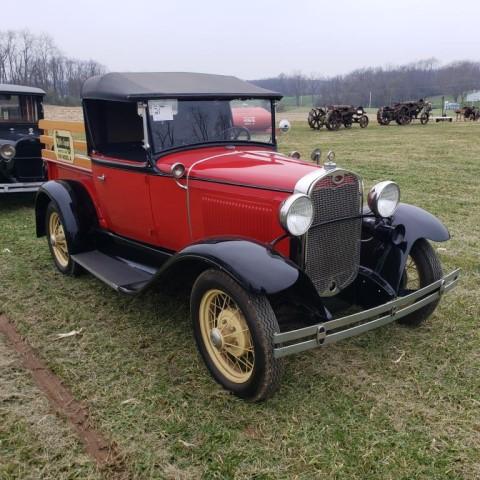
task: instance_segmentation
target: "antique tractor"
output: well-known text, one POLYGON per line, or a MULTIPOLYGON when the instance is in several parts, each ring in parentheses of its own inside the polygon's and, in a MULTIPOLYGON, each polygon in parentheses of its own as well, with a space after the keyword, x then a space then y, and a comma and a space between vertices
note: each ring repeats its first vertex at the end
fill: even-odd
POLYGON ((395 121, 399 125, 405 125, 410 124, 414 119, 419 119, 421 124, 424 125, 428 123, 430 117, 430 113, 432 109, 431 103, 427 102, 422 99, 416 102, 412 101, 400 102, 393 105, 380 107, 377 113, 377 120, 380 125, 389 125, 391 121, 395 121))
POLYGON ((457 116, 457 120, 460 120, 462 117, 464 121, 470 120, 473 121, 476 121, 480 119, 480 110, 478 107, 474 106, 466 106, 456 111, 455 112, 457 116))
POLYGON ((335 131, 339 129, 343 123, 345 128, 350 128, 355 123, 359 123, 361 128, 365 128, 368 126, 369 120, 362 106, 356 107, 349 105, 329 105, 331 106, 314 108, 309 112, 308 119, 308 124, 313 129, 320 130, 324 125, 328 130, 335 131))

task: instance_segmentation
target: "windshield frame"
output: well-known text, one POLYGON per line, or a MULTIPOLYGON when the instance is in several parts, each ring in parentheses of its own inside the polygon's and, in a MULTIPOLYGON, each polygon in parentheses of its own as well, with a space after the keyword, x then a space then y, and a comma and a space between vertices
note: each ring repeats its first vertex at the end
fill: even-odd
POLYGON ((157 100, 157 97, 147 98, 143 100, 145 107, 145 114, 147 118, 148 138, 148 142, 151 154, 156 159, 165 155, 180 151, 208 147, 232 145, 239 146, 255 146, 277 150, 277 143, 275 127, 275 118, 277 99, 270 97, 254 98, 247 96, 235 96, 233 97, 168 97, 179 101, 226 101, 239 100, 243 101, 250 100, 264 100, 269 102, 271 115, 271 142, 264 142, 249 140, 223 140, 205 141, 186 145, 176 146, 156 152, 155 150, 152 132, 152 118, 149 111, 148 100, 157 100))
POLYGON ((29 121, 23 118, 19 120, 17 119, 12 119, 4 120, 0 119, 0 128, 4 128, 9 126, 16 125, 22 126, 23 125, 37 125, 39 120, 43 119, 44 112, 43 111, 43 95, 30 93, 4 92, 0 92, 0 95, 6 95, 15 96, 19 99, 19 106, 24 98, 26 102, 31 101, 35 108, 36 120, 32 121, 29 121))

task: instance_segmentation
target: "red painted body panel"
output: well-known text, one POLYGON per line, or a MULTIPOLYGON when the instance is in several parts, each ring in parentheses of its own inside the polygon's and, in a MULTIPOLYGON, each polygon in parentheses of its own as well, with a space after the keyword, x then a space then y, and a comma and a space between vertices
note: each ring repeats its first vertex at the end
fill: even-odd
POLYGON ((93 183, 93 176, 91 171, 79 168, 62 162, 54 161, 50 159, 44 159, 44 162, 47 166, 47 178, 50 180, 69 180, 76 181, 82 184, 88 192, 96 209, 97 216, 99 224, 102 228, 108 228, 108 226, 101 203, 99 201, 95 187, 93 183))
MULTIPOLYGON (((141 169, 126 169, 92 163, 92 173, 64 163, 48 161, 50 178, 75 180, 81 182, 89 192, 97 209, 101 226, 117 234, 142 242, 175 251, 180 250, 193 242, 215 237, 241 237, 268 243, 286 234, 279 222, 279 208, 282 201, 293 192, 296 182, 305 175, 318 168, 314 165, 279 154, 267 147, 255 147, 249 146, 224 146, 206 147, 167 154, 156 161, 161 174, 151 173, 141 169), (170 173, 171 164, 182 162, 186 168, 186 176, 178 182, 188 187, 188 191, 180 187, 170 173)), ((95 154, 93 158, 112 161, 124 167, 141 166, 138 162, 125 161, 95 154)), ((285 238, 276 244, 276 249, 284 255, 289 256, 289 239, 285 238)))
POLYGON ((94 163, 92 165, 94 186, 96 190, 98 200, 105 213, 108 229, 120 235, 150 244, 157 244, 156 240, 150 198, 149 176, 142 172, 108 167, 94 163), (105 178, 100 182, 99 177, 105 178))
POLYGON ((223 147, 204 148, 169 154, 159 159, 157 165, 163 172, 170 173, 170 167, 173 163, 180 162, 184 164, 187 170, 189 178, 202 179, 245 185, 256 186, 261 188, 282 190, 293 192, 296 183, 300 178, 319 167, 301 160, 296 160, 266 148, 258 148, 250 146, 238 146, 230 148, 222 146, 223 147))

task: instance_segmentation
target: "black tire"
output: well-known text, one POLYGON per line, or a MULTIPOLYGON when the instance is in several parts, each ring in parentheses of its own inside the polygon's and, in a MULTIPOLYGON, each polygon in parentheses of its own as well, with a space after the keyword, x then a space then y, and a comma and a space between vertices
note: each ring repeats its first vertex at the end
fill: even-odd
POLYGON ((365 128, 367 127, 369 123, 369 119, 368 116, 364 115, 362 115, 359 120, 359 124, 361 128, 365 128))
POLYGON ((65 236, 66 252, 66 257, 65 262, 61 260, 58 253, 55 249, 53 242, 52 234, 50 224, 53 215, 57 217, 65 234, 64 222, 60 211, 54 202, 51 201, 47 206, 45 220, 45 228, 49 249, 56 267, 63 275, 75 276, 81 273, 81 267, 71 258, 71 248, 67 236, 65 236))
POLYGON ((338 131, 340 128, 342 122, 341 119, 341 115, 336 111, 331 111, 327 113, 325 123, 326 121, 326 126, 328 130, 333 131, 338 131))
MULTIPOLYGON (((411 260, 415 266, 418 273, 418 288, 422 288, 442 278, 443 274, 441 263, 431 244, 426 239, 421 239, 416 241, 411 250, 407 264, 411 260)), ((425 321, 435 310, 440 300, 439 299, 422 308, 398 320, 399 323, 414 327, 419 325, 425 321)), ((407 266, 402 278, 401 285, 400 296, 410 293, 413 290, 406 290, 408 279, 407 266)))
POLYGON ((273 351, 273 336, 279 329, 276 317, 267 298, 263 295, 253 295, 244 289, 228 275, 218 270, 211 269, 202 273, 197 279, 192 290, 190 304, 194 335, 198 349, 208 369, 216 381, 227 390, 244 399, 254 402, 262 401, 270 397, 279 387, 283 371, 283 361, 274 358, 273 351), (218 361, 208 351, 211 346, 207 346, 203 337, 200 322, 202 299, 211 292, 217 290, 226 293, 238 306, 248 327, 253 345, 254 357, 254 362, 250 377, 242 383, 232 381, 223 374, 218 365, 218 361))
POLYGON ((420 117, 420 121, 422 125, 426 125, 429 121, 429 114, 427 113, 422 113, 420 117))

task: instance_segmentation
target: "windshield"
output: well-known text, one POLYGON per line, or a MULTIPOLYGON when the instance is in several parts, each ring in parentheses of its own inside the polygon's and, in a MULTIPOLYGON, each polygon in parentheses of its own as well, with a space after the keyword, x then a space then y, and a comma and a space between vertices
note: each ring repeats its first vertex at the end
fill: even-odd
POLYGON ((166 99, 164 100, 150 100, 148 104, 151 134, 154 152, 159 153, 169 149, 199 144, 225 142, 258 142, 272 144, 272 101, 265 99, 204 100, 186 100, 166 99))
POLYGON ((38 100, 35 96, 6 94, 0 94, 0 123, 36 123, 38 120, 38 100))

